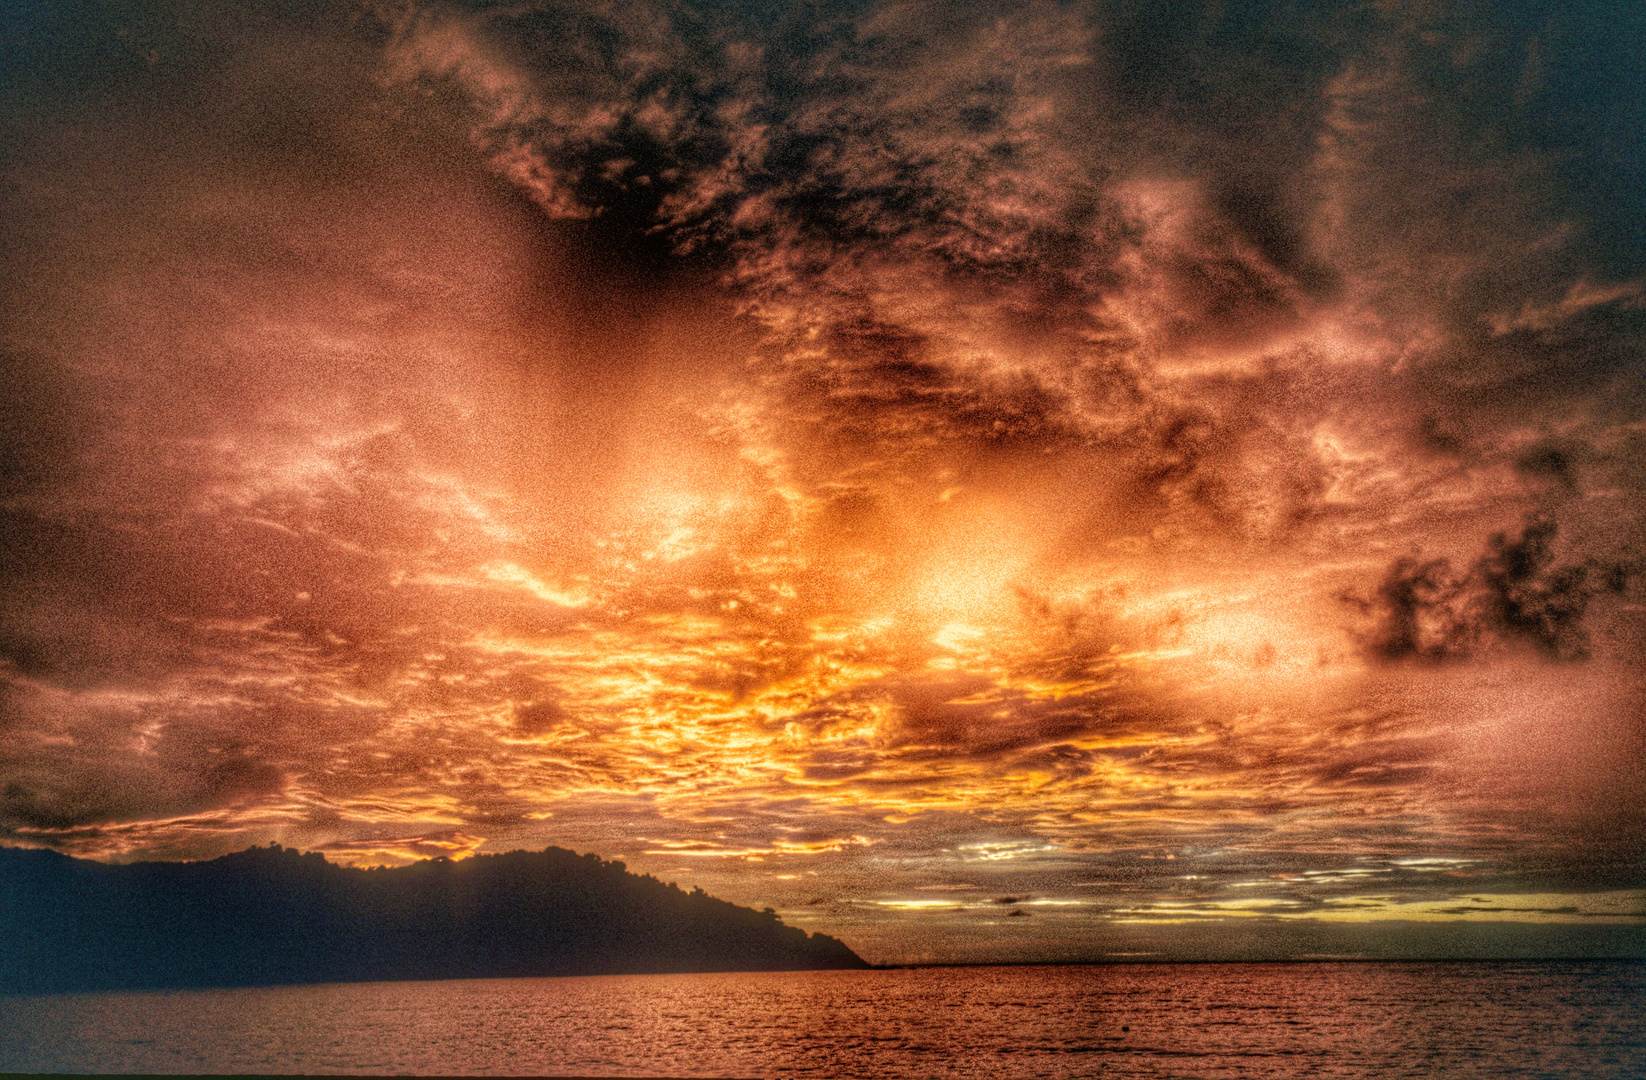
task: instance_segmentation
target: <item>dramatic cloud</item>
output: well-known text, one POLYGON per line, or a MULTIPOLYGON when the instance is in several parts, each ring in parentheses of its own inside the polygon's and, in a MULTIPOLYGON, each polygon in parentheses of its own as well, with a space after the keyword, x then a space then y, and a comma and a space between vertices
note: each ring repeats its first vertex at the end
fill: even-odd
MULTIPOLYGON (((1582 564, 1554 565, 1553 545, 1559 530, 1553 519, 1538 517, 1529 521, 1518 538, 1510 540, 1502 532, 1492 535, 1487 551, 1464 576, 1454 573, 1447 559, 1424 562, 1402 557, 1391 566, 1372 600, 1350 598, 1377 619, 1368 642, 1375 654, 1389 659, 1416 658, 1433 660, 1466 657, 1490 644, 1524 642, 1551 660, 1586 659, 1589 641, 1583 620, 1592 599, 1602 592, 1625 594, 1642 568, 1628 563, 1599 563, 1592 559, 1582 564)), ((1565 480, 1564 459, 1538 455, 1531 460, 1565 480)))
POLYGON ((222 0, 129 8, 37 5, 7 18, 0 306, 0 840, 111 858, 193 858, 274 840, 361 865, 545 844, 588 850, 839 935, 872 960, 1435 951, 1445 921, 1465 951, 1641 952, 1646 931, 1646 412, 1642 26, 1599 7, 825 3, 762 12, 732 4, 395 2, 267 11, 222 0))

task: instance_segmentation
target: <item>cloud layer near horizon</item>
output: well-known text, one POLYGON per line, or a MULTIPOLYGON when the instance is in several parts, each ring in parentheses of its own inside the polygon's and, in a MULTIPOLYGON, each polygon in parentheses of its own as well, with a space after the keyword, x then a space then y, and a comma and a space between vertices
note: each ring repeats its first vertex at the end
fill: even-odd
POLYGON ((278 17, 211 3, 79 18, 47 4, 18 15, 6 64, 5 418, 0 453, 0 838, 102 857, 200 857, 271 839, 366 863, 554 843, 600 853, 839 934, 876 960, 1214 951, 1237 920, 1283 952, 1329 921, 1457 919, 1638 926, 1646 871, 1646 728, 1641 670, 1646 444, 1639 25, 1593 7, 1517 14, 1393 4, 1365 8, 846 4, 779 13, 634 3, 337 7, 278 17))

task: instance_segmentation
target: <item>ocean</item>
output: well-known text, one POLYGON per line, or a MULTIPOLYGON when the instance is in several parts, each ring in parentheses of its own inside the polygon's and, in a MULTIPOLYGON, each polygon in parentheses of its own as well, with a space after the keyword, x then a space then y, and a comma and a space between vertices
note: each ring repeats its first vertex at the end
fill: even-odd
POLYGON ((470 980, 0 997, 0 1072, 461 1074, 704 1077, 1243 1077, 1646 1078, 1646 964, 1624 962, 1140 964, 470 980))

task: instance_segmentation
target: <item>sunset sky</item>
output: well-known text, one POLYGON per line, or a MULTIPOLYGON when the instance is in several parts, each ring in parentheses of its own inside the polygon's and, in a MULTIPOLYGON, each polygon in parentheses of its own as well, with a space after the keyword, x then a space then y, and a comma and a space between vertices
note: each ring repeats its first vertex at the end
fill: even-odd
POLYGON ((1636 3, 1018 2, 526 0, 522 3, 22 1, 0 15, 0 841, 107 860, 206 858, 272 841, 364 866, 554 845, 592 853, 840 937, 872 962, 1332 955, 1646 955, 1646 8, 1636 3))

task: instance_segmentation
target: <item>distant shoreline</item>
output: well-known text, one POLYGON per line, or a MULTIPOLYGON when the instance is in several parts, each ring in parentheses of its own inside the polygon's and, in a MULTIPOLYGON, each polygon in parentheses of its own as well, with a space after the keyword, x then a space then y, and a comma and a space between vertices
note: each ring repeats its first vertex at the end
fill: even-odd
POLYGON ((1115 958, 1068 960, 1044 960, 871 964, 869 970, 921 970, 926 969, 1175 965, 1219 965, 1383 964, 1392 965, 1464 964, 1646 964, 1646 956, 1509 957, 1435 957, 1310 956, 1287 958, 1115 958))

